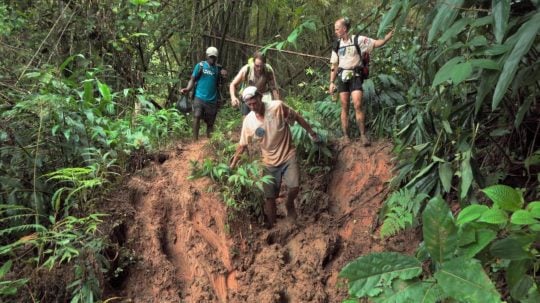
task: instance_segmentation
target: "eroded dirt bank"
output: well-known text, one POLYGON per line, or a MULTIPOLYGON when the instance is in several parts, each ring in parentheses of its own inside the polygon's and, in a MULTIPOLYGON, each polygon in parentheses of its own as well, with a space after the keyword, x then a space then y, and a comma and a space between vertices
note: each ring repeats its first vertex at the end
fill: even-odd
POLYGON ((114 282, 111 295, 121 296, 124 301, 141 302, 340 302, 348 293, 343 286, 339 287, 338 272, 349 261, 368 252, 385 250, 404 251, 417 247, 411 234, 384 241, 375 237, 377 225, 377 213, 386 193, 385 182, 391 178, 390 144, 378 143, 366 148, 354 143, 340 150, 335 168, 326 180, 303 180, 301 191, 296 203, 300 218, 296 225, 284 219, 284 205, 278 200, 278 222, 273 229, 267 230, 247 218, 239 218, 233 223, 227 221, 227 211, 218 194, 207 191, 213 184, 208 180, 187 181, 190 170, 190 160, 204 160, 204 141, 187 145, 180 145, 168 154, 168 160, 161 164, 153 163, 129 179, 123 189, 113 195, 108 206, 116 219, 115 238, 134 258, 114 282))

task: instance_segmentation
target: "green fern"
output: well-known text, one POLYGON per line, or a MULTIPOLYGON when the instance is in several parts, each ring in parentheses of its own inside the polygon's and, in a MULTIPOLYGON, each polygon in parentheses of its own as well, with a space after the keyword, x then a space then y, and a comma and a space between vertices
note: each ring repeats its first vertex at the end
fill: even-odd
POLYGON ((382 238, 390 237, 396 234, 400 231, 408 228, 414 226, 421 207, 422 201, 428 197, 425 193, 417 194, 415 190, 405 188, 393 193, 388 200, 385 201, 382 210, 382 216, 384 216, 384 220, 380 230, 380 234, 382 238))
POLYGON ((91 165, 86 167, 70 167, 59 169, 53 172, 44 175, 50 181, 56 181, 58 184, 66 182, 67 186, 58 188, 53 195, 51 201, 53 210, 57 213, 64 207, 67 212, 72 204, 78 201, 85 203, 92 197, 91 191, 100 187, 108 181, 96 175, 96 170, 99 167, 91 165))
POLYGON ((24 224, 20 225, 7 228, 1 229, 0 232, 0 236, 3 237, 7 235, 21 233, 25 233, 34 230, 39 230, 43 231, 46 230, 42 225, 38 224, 24 224))

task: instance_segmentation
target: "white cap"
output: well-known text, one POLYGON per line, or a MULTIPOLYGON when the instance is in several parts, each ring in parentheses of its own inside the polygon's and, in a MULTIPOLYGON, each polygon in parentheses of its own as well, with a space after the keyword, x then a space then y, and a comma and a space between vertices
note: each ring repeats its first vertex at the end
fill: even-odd
POLYGON ((216 47, 210 46, 212 47, 207 48, 206 53, 206 55, 210 57, 210 56, 214 56, 217 57, 218 55, 218 51, 216 47))
POLYGON ((249 99, 255 96, 258 92, 257 93, 257 88, 254 86, 249 86, 244 89, 242 93, 242 98, 244 102, 249 99))

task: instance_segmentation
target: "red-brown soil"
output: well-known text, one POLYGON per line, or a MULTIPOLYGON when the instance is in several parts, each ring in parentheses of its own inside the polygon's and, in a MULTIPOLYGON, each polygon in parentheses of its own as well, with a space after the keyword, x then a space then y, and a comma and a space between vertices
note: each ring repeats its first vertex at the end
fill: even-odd
POLYGON ((296 224, 286 221, 283 203, 278 200, 278 223, 269 231, 247 216, 228 221, 228 212, 218 193, 210 191, 216 186, 209 179, 187 180, 190 173, 190 160, 203 160, 206 154, 204 141, 179 146, 169 153, 167 161, 152 163, 129 179, 124 187, 112 196, 107 203, 115 221, 114 236, 125 252, 134 257, 130 263, 123 259, 123 271, 107 295, 116 298, 114 302, 275 302, 279 303, 320 302, 339 302, 347 296, 346 284, 338 278, 339 271, 347 263, 359 256, 371 252, 386 250, 412 252, 418 243, 414 234, 409 233, 385 241, 378 239, 377 218, 379 209, 387 193, 385 182, 391 178, 392 165, 390 157, 391 145, 382 141, 365 148, 355 142, 341 149, 332 172, 327 176, 303 181, 300 194, 296 202, 299 218, 296 224))

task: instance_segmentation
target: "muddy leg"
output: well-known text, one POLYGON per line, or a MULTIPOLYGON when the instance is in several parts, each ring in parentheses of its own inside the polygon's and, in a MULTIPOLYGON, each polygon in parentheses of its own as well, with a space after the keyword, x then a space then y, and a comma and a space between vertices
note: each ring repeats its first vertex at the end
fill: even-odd
POLYGON ((294 201, 297 196, 299 191, 299 187, 295 187, 288 190, 287 200, 286 201, 287 217, 293 221, 294 222, 295 222, 297 218, 297 214, 295 208, 294 201))
POLYGON ((206 133, 207 137, 208 138, 210 139, 213 132, 213 130, 214 126, 209 124, 207 124, 207 129, 206 133))
POLYGON ((267 227, 272 228, 276 220, 276 200, 274 199, 268 199, 268 198, 265 200, 264 211, 267 227))
POLYGON ((342 92, 341 94, 340 92, 341 111, 341 115, 340 116, 343 135, 343 137, 347 139, 349 138, 348 129, 348 119, 349 103, 350 93, 346 92, 342 92))
POLYGON ((200 124, 200 117, 194 117, 193 128, 193 136, 195 141, 199 140, 198 139, 200 124))

